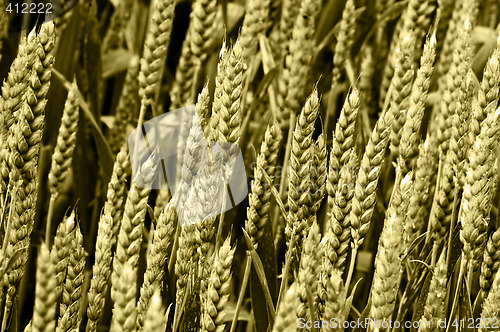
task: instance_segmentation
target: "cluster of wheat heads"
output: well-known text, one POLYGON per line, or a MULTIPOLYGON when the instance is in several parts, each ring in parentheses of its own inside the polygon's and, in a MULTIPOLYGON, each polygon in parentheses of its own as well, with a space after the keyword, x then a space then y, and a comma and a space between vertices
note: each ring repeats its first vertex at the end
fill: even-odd
POLYGON ((3 78, 0 102, 0 332, 15 331, 211 331, 442 331, 459 330, 500 331, 500 190, 498 163, 500 139, 500 4, 490 0, 281 0, 216 1, 132 0, 110 1, 84 0, 58 18, 19 33, 9 24, 7 15, 0 16, 0 74, 3 78), (175 186, 156 186, 155 158, 148 158, 136 171, 128 135, 154 117, 194 104, 195 114, 177 124, 175 186), (246 180, 248 195, 229 210, 224 209, 230 177, 246 180), (245 169, 230 168, 241 155, 245 169), (208 148, 221 142, 219 151, 208 148))

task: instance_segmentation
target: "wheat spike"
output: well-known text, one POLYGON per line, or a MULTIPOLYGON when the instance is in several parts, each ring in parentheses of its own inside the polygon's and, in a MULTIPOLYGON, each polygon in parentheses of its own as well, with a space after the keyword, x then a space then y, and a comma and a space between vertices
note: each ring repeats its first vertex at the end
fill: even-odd
MULTIPOLYGON (((396 65, 399 55, 397 50, 403 48, 404 40, 410 36, 413 36, 415 42, 420 41, 428 29, 430 22, 430 17, 435 8, 434 3, 430 1, 420 0, 410 0, 406 8, 396 26, 390 46, 387 61, 383 73, 380 90, 379 106, 383 108, 392 79, 393 80, 397 70, 396 65)), ((412 48, 408 50, 412 60, 413 61, 417 59, 419 55, 417 45, 413 43, 412 48)))
POLYGON ((69 217, 65 217, 57 228, 53 246, 51 252, 51 258, 55 267, 57 286, 57 297, 58 301, 62 293, 68 266, 68 262, 72 253, 71 248, 74 236, 76 222, 74 210, 69 217))
POLYGON ((177 224, 177 216, 173 203, 168 203, 158 218, 150 249, 147 255, 147 265, 144 277, 144 281, 141 288, 139 300, 137 305, 138 319, 138 326, 142 327, 144 323, 144 330, 147 331, 145 323, 147 320, 148 305, 152 299, 155 289, 161 289, 164 276, 165 264, 169 257, 168 250, 174 238, 174 235, 177 224))
POLYGON ((423 315, 421 319, 422 325, 421 323, 418 332, 436 331, 437 323, 445 319, 446 318, 445 305, 445 300, 447 289, 447 273, 446 256, 445 251, 443 251, 434 269, 433 274, 429 288, 429 293, 427 296, 423 315))
POLYGON ((110 180, 108 186, 106 201, 104 207, 104 214, 109 215, 112 219, 112 235, 110 239, 112 246, 114 246, 118 238, 121 222, 123 215, 123 210, 124 202, 126 199, 127 190, 126 185, 126 180, 131 173, 131 167, 129 153, 127 144, 124 144, 117 155, 110 180))
POLYGON ((378 120, 366 147, 366 149, 361 161, 360 168, 356 179, 355 192, 352 201, 352 208, 349 218, 351 225, 351 233, 353 241, 353 248, 358 248, 362 244, 369 229, 376 201, 376 192, 384 157, 385 151, 389 142, 389 135, 392 123, 392 119, 391 112, 386 112, 378 120))
POLYGON ((286 119, 289 114, 299 112, 306 96, 307 86, 311 68, 311 63, 313 55, 312 51, 314 42, 313 37, 316 24, 316 19, 321 7, 321 3, 316 0, 303 0, 300 5, 300 9, 295 22, 293 26, 292 35, 289 45, 289 53, 285 59, 285 64, 288 71, 289 69, 289 75, 284 96, 284 118, 286 119))
POLYGON ((407 116, 406 112, 408 105, 414 78, 414 56, 413 52, 415 48, 415 37, 409 34, 404 36, 399 47, 396 51, 396 57, 394 73, 389 89, 393 92, 386 96, 385 105, 391 105, 390 109, 393 113, 394 119, 391 132, 390 141, 390 150, 393 155, 398 155, 401 136, 401 131, 406 121, 407 116))
POLYGON ((429 143, 429 139, 427 139, 419 145, 419 154, 416 163, 414 174, 414 181, 412 198, 409 202, 405 233, 406 237, 404 243, 408 244, 412 243, 418 235, 419 232, 424 229, 425 223, 428 218, 429 212, 429 206, 433 192, 433 187, 432 178, 434 173, 437 169, 437 159, 433 154, 429 143))
MULTIPOLYGON (((146 207, 149 194, 151 190, 147 188, 140 188, 133 179, 125 205, 124 212, 117 241, 117 246, 115 255, 113 261, 113 267, 111 279, 112 283, 111 294, 112 300, 115 301, 119 291, 119 285, 127 282, 122 275, 126 262, 135 275, 137 272, 138 263, 143 234, 144 220, 146 213, 146 207)), ((147 165, 143 168, 147 169, 147 165)), ((134 280, 138 277, 134 276, 134 280)), ((144 182, 149 184, 149 181, 144 182)))
POLYGON ((329 226, 328 230, 336 239, 335 243, 339 243, 335 248, 336 260, 332 262, 336 269, 343 271, 345 267, 347 255, 351 238, 350 214, 352 206, 352 201, 354 194, 354 188, 355 178, 354 174, 358 161, 353 148, 352 147, 348 162, 342 167, 338 184, 333 197, 329 197, 329 205, 330 209, 329 216, 329 226))
POLYGON ((474 108, 474 112, 471 118, 470 130, 471 132, 471 140, 474 140, 481 130, 481 124, 487 116, 486 110, 489 105, 498 101, 500 85, 500 77, 496 74, 500 68, 500 35, 498 36, 496 48, 488 60, 483 71, 483 78, 480 85, 477 96, 477 103, 474 108))
POLYGON ((495 323, 491 323, 485 326, 488 322, 497 322, 500 318, 500 314, 498 304, 500 301, 500 274, 497 273, 493 282, 490 290, 487 297, 483 303, 481 317, 481 326, 479 329, 480 332, 493 331, 498 330, 492 326, 495 323))
POLYGON ((161 299, 160 292, 157 290, 151 298, 146 315, 144 326, 144 330, 150 332, 161 332, 165 331, 166 326, 166 322, 164 318, 164 310, 161 299))
POLYGON ((296 309, 300 303, 300 301, 297 292, 298 283, 294 283, 288 288, 287 292, 283 298, 276 315, 276 320, 273 327, 273 332, 282 332, 295 331, 297 327, 297 320, 296 309))
POLYGON ((288 185, 288 197, 289 211, 288 218, 285 230, 287 237, 287 241, 289 241, 293 233, 298 234, 305 232, 307 235, 308 229, 307 221, 310 215, 309 206, 311 206, 309 191, 313 183, 311 177, 310 170, 312 166, 312 159, 313 149, 312 136, 316 119, 318 114, 319 104, 319 97, 315 89, 309 97, 300 114, 293 134, 292 145, 290 156, 290 171, 288 185))
MULTIPOLYGON (((327 320, 331 323, 333 318, 336 324, 340 325, 344 319, 343 314, 344 316, 344 287, 342 279, 342 274, 338 269, 334 269, 331 273, 327 280, 327 288, 326 286, 327 295, 325 305, 325 311, 323 315, 323 319, 327 320)), ((329 332, 338 331, 341 327, 329 323, 327 327, 322 329, 321 331, 329 332)))
POLYGON ((430 79, 432 75, 434 66, 434 62, 436 55, 436 41, 434 33, 427 41, 425 45, 416 78, 413 84, 407 116, 402 130, 401 139, 399 150, 401 158, 405 163, 403 166, 403 174, 406 174, 411 168, 413 158, 418 154, 419 134, 425 109, 425 105, 430 85, 430 79))
POLYGON ((322 132, 317 139, 313 146, 313 163, 311 169, 311 173, 312 189, 310 195, 312 196, 312 200, 310 203, 310 212, 311 216, 316 214, 319 209, 326 192, 326 182, 328 170, 327 165, 327 153, 325 137, 322 132))
POLYGON ((0 153, 0 169, 2 172, 0 187, 1 193, 5 193, 9 178, 9 168, 8 164, 10 157, 9 142, 11 141, 10 137, 9 128, 13 128, 16 121, 16 115, 23 102, 23 97, 29 84, 28 79, 32 71, 35 57, 34 52, 37 45, 34 32, 31 32, 27 38, 25 34, 22 34, 17 55, 11 65, 7 77, 2 86, 2 97, 0 106, 1 108, 2 120, 1 133, 2 143, 0 153))
POLYGON ((482 129, 475 142, 468 160, 468 162, 462 201, 460 205, 462 229, 460 235, 460 239, 464 245, 463 252, 469 264, 473 265, 474 270, 479 267, 482 250, 486 241, 487 222, 485 222, 485 217, 489 215, 492 183, 492 174, 487 171, 493 167, 494 162, 491 156, 495 154, 497 150, 498 138, 500 108, 493 112, 489 110, 488 115, 482 124, 482 129))
POLYGON ((110 51, 121 48, 123 43, 125 39, 125 30, 130 19, 134 8, 134 2, 131 0, 127 0, 119 2, 115 9, 111 18, 110 25, 103 40, 102 45, 102 52, 105 54, 110 51))
POLYGON ((179 237, 179 245, 177 251, 177 256, 175 264, 176 288, 176 311, 180 310, 180 305, 183 303, 190 277, 194 273, 195 263, 197 260, 196 253, 197 255, 197 248, 195 230, 197 225, 185 225, 187 226, 182 226, 179 237))
POLYGON ((354 134, 361 100, 359 92, 355 87, 353 87, 345 102, 340 114, 333 136, 332 148, 331 149, 329 159, 327 186, 327 192, 330 197, 334 197, 342 166, 347 163, 351 150, 355 143, 355 139, 354 134))
POLYGON ((457 103, 463 92, 460 85, 462 81, 466 79, 467 70, 470 59, 470 44, 471 24, 469 18, 463 20, 463 26, 460 30, 460 35, 456 43, 453 53, 452 62, 446 76, 442 83, 443 87, 440 91, 443 93, 440 104, 440 111, 437 115, 438 126, 437 133, 441 149, 445 156, 447 151, 451 133, 450 129, 452 125, 452 118, 457 106, 457 103))
POLYGON ((225 72, 229 57, 230 53, 227 48, 225 41, 221 48, 219 55, 219 61, 217 67, 217 74, 215 80, 215 89, 213 102, 212 107, 212 112, 210 120, 210 134, 208 139, 209 143, 219 141, 219 115, 222 105, 223 84, 225 77, 225 72))
POLYGON ((227 58, 222 58, 228 61, 221 67, 226 71, 220 86, 221 92, 219 103, 219 109, 214 109, 219 119, 218 125, 219 131, 219 141, 238 144, 239 140, 241 123, 242 119, 241 100, 243 69, 243 52, 241 44, 238 40, 231 50, 227 58))
POLYGON ((247 219, 245 223, 245 229, 252 239, 254 244, 257 244, 263 234, 265 226, 269 221, 269 212, 271 196, 270 188, 266 184, 263 172, 273 180, 277 160, 277 156, 282 137, 281 131, 277 122, 268 125, 253 172, 253 178, 251 184, 251 189, 249 195, 249 206, 247 209, 247 219))
POLYGON ((499 269, 500 265, 500 229, 497 229, 492 233, 487 242, 483 257, 481 268, 480 280, 480 286, 483 291, 487 293, 490 289, 492 284, 493 279, 497 273, 499 269))
POLYGON ((145 101, 146 106, 152 104, 154 107, 157 100, 157 96, 161 82, 167 51, 170 41, 170 37, 174 13, 174 0, 155 0, 152 4, 152 10, 149 24, 149 28, 145 38, 143 54, 140 62, 139 83, 139 93, 140 99, 145 101))
POLYGON ((342 13, 342 17, 335 47, 333 61, 333 75, 331 87, 331 91, 340 82, 342 69, 344 68, 346 62, 350 57, 350 53, 354 39, 356 22, 355 9, 356 11, 354 0, 347 0, 342 13))
POLYGON ((456 48, 455 44, 460 39, 461 33, 460 25, 464 22, 467 16, 469 16, 471 20, 471 25, 475 19, 475 12, 477 8, 477 4, 475 1, 467 0, 461 0, 449 3, 445 0, 441 0, 438 8, 443 8, 440 13, 444 12, 443 19, 438 28, 438 36, 442 42, 442 47, 439 51, 439 59, 437 63, 436 71, 441 79, 438 85, 440 89, 445 87, 447 74, 453 61, 453 53, 456 48), (444 39, 441 34, 442 34, 445 26, 447 27, 444 39), (452 7, 451 19, 449 15, 449 9, 452 7))
POLYGON ((190 40, 191 44, 190 47, 194 57, 200 60, 200 62, 204 62, 207 56, 209 46, 212 39, 214 39, 213 35, 216 28, 215 20, 217 13, 217 1, 213 0, 195 0, 192 7, 190 26, 191 33, 190 40))
POLYGON ((92 271, 92 277, 88 293, 87 324, 87 332, 95 332, 97 329, 97 325, 101 317, 105 302, 105 296, 110 278, 111 272, 112 248, 117 242, 121 222, 123 202, 126 194, 126 182, 125 180, 130 172, 130 160, 128 152, 128 145, 124 144, 120 150, 115 161, 111 178, 108 184, 107 198, 98 224, 97 237, 95 248, 95 260, 92 271))
POLYGON ((283 0, 281 8, 281 13, 279 25, 279 40, 281 60, 289 53, 289 42, 292 38, 292 34, 293 26, 299 11, 301 2, 300 0, 283 0))
POLYGON ((114 301, 113 312, 110 331, 114 332, 136 332, 136 321, 137 313, 136 309, 137 275, 136 270, 129 262, 125 262, 122 266, 121 276, 117 284, 113 284, 113 287, 116 287, 116 298, 114 301))
POLYGON ((371 291, 372 303, 369 316, 377 321, 382 321, 391 319, 394 309, 402 271, 402 264, 399 256, 403 253, 402 241, 403 237, 405 216, 407 211, 407 205, 412 184, 411 178, 413 174, 409 173, 394 190, 396 191, 389 204, 383 229, 380 238, 374 265, 375 267, 374 277, 371 291))
POLYGON ((230 284, 232 276, 231 271, 235 248, 231 249, 230 238, 227 238, 222 245, 218 252, 214 253, 215 257, 213 263, 213 267, 207 287, 207 294, 206 298, 202 300, 201 323, 201 331, 218 332, 224 331, 225 326, 223 314, 230 292, 230 284))
POLYGON ((105 303, 105 296, 108 286, 111 270, 112 255, 111 250, 112 239, 113 235, 112 231, 113 219, 109 214, 104 213, 101 216, 99 221, 97 237, 95 248, 95 261, 92 270, 92 278, 90 284, 90 288, 87 295, 88 299, 87 315, 88 319, 86 330, 88 332, 96 332, 98 323, 102 315, 105 303))
POLYGON ((76 135, 78 127, 79 111, 77 90, 78 88, 75 81, 74 81, 68 93, 67 99, 65 104, 59 132, 53 154, 51 167, 48 177, 50 191, 51 195, 56 195, 61 191, 63 183, 66 179, 69 173, 72 163, 73 153, 76 143, 76 135))
POLYGON ((311 292, 315 297, 318 286, 318 282, 316 277, 320 268, 320 258, 317 253, 317 248, 320 244, 321 238, 319 226, 317 223, 314 223, 310 229, 307 237, 304 242, 303 252, 300 259, 300 265, 297 278, 297 293, 300 300, 300 304, 296 309, 296 313, 298 318, 312 319, 309 313, 310 308, 308 304, 308 292, 311 292))
POLYGON ((60 311, 58 323, 58 329, 62 332, 69 332, 79 328, 81 318, 80 315, 80 307, 83 299, 82 297, 84 278, 84 272, 86 261, 86 253, 83 247, 83 237, 80 231, 79 225, 77 223, 70 246, 70 252, 68 257, 67 272, 63 289, 63 300, 60 306, 60 311))
POLYGON ((256 55, 257 51, 259 35, 265 33, 269 25, 270 0, 250 0, 246 2, 245 14, 239 38, 240 40, 243 52, 242 56, 245 66, 249 65, 252 58, 256 55))
POLYGON ((56 287, 56 281, 55 268, 50 258, 50 252, 47 246, 42 243, 37 259, 36 279, 35 292, 35 300, 31 328, 33 332, 51 332, 55 330, 55 319, 57 295, 55 291, 56 287))

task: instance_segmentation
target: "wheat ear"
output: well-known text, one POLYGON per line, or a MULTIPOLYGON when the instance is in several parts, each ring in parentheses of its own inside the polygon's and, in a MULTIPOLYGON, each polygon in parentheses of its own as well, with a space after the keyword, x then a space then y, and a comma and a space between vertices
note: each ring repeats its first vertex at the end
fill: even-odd
POLYGON ((31 328, 33 332, 51 332, 55 330, 55 319, 57 295, 55 290, 56 288, 56 279, 55 268, 50 258, 50 252, 48 247, 43 242, 38 254, 37 263, 36 275, 35 296, 35 300, 33 312, 33 318, 31 324, 31 328))
POLYGON ((403 268, 401 258, 404 249, 402 245, 405 218, 407 210, 407 204, 412 183, 412 174, 409 172, 396 188, 388 208, 382 232, 380 238, 374 265, 375 269, 371 291, 372 303, 369 316, 377 321, 386 321, 391 319, 395 307, 396 299, 403 268))
POLYGON ((79 111, 76 82, 73 82, 66 101, 57 140, 53 154, 51 168, 48 176, 49 182, 49 187, 51 195, 56 195, 61 191, 63 183, 69 173, 72 162, 73 153, 76 143, 76 135, 78 127, 79 111))
POLYGON ((116 288, 116 297, 114 301, 111 324, 111 332, 134 332, 137 330, 136 325, 136 319, 137 315, 136 306, 136 299, 137 277, 136 268, 126 261, 122 266, 121 276, 117 283, 112 285, 116 288))
POLYGON ((471 24, 469 18, 463 20, 463 25, 460 29, 460 34, 453 52, 452 62, 448 72, 443 80, 441 92, 444 93, 440 103, 440 111, 437 116, 438 124, 438 139, 440 143, 440 147, 445 156, 447 151, 451 134, 450 129, 452 125, 452 117, 456 110, 457 104, 463 92, 461 88, 461 83, 466 77, 468 65, 471 60, 470 49, 469 42, 470 44, 471 24))
MULTIPOLYGON (((121 222, 116 251, 113 261, 111 297, 114 302, 118 293, 118 285, 128 282, 120 279, 123 279, 122 272, 125 264, 128 263, 129 269, 133 270, 133 273, 137 274, 139 256, 143 235, 144 220, 146 213, 148 199, 151 189, 147 188, 148 184, 152 183, 152 177, 155 174, 146 174, 146 179, 138 179, 140 183, 145 184, 146 188, 142 188, 137 185, 136 180, 132 181, 131 187, 126 200, 123 217, 121 222)), ((150 158, 142 166, 144 170, 152 169, 151 163, 155 163, 154 158, 150 158)), ((132 278, 136 280, 137 276, 132 278)))
POLYGON ((144 326, 145 331, 147 331, 145 323, 147 320, 148 305, 152 299, 155 289, 161 289, 164 276, 165 265, 169 256, 168 253, 169 248, 174 239, 174 235, 177 224, 177 216, 173 203, 168 203, 160 215, 157 221, 150 249, 147 255, 147 264, 139 299, 137 306, 138 316, 138 327, 144 326))
POLYGON ((500 313, 498 308, 498 304, 500 301, 500 274, 497 273, 493 282, 490 290, 487 297, 483 303, 482 307, 481 320, 482 323, 479 329, 480 332, 493 331, 498 330, 490 325, 493 325, 486 322, 494 322, 500 320, 500 313), (484 325, 488 324, 488 326, 484 325))
POLYGON ((151 298, 146 315, 144 325, 144 331, 153 332, 164 332, 166 327, 165 315, 164 312, 165 310, 162 304, 161 294, 158 289, 151 298))
POLYGON ((342 273, 337 269, 333 269, 331 274, 326 280, 327 285, 326 289, 327 293, 323 317, 324 320, 329 320, 329 322, 334 322, 339 325, 337 327, 333 324, 328 324, 327 327, 322 329, 322 331, 329 332, 339 331, 340 325, 343 321, 345 319, 344 314, 345 309, 344 306, 345 300, 343 295, 345 291, 342 279, 342 273))
POLYGON ((200 64, 196 63, 197 59, 195 59, 191 50, 191 38, 192 32, 190 27, 186 33, 186 37, 184 40, 182 45, 180 58, 175 73, 175 77, 170 95, 172 100, 171 107, 172 110, 180 108, 187 105, 187 103, 192 103, 193 96, 192 96, 195 73, 196 65, 199 69, 200 64))
POLYGON ((366 147, 365 152, 362 158, 359 171, 356 179, 355 192, 352 201, 352 209, 349 217, 351 225, 351 233, 353 241, 353 249, 356 250, 361 246, 368 231, 375 206, 376 200, 376 192, 386 149, 389 141, 389 137, 392 121, 391 112, 386 112, 378 120, 366 147))
POLYGON ((497 150, 498 139, 500 109, 497 109, 495 112, 489 111, 487 117, 482 124, 482 129, 475 142, 470 155, 460 210, 462 229, 460 233, 460 240, 464 244, 463 253, 468 262, 475 271, 479 267, 482 251, 486 241, 487 222, 485 222, 485 217, 489 215, 492 184, 492 174, 486 170, 491 168, 494 163, 491 156, 495 154, 497 150))
POLYGON ((499 269, 500 265, 500 229, 497 229, 492 233, 487 242, 483 257, 481 268, 480 280, 480 286, 483 291, 487 293, 490 289, 492 284, 493 279, 497 273, 499 269))
POLYGON ((356 9, 354 0, 347 0, 344 7, 341 18, 339 31, 336 39, 337 39, 335 46, 333 61, 333 65, 331 91, 332 91, 340 81, 341 77, 341 74, 346 62, 350 57, 350 53, 354 40, 356 21, 355 11, 356 9))
POLYGON ((63 300, 60 307, 60 311, 58 323, 58 329, 62 332, 68 332, 73 331, 79 327, 81 319, 80 314, 80 308, 82 300, 84 277, 84 272, 86 261, 86 253, 83 247, 83 237, 80 231, 79 225, 77 223, 70 246, 70 252, 68 257, 67 272, 63 289, 63 300))
POLYGON ((243 49, 243 61, 246 66, 250 64, 252 57, 256 56, 259 37, 260 34, 265 34, 269 24, 270 0, 250 0, 246 2, 245 14, 239 38, 243 49))
POLYGON ((335 260, 331 262, 335 268, 341 271, 345 269, 347 255, 351 238, 350 214, 352 206, 352 200, 354 195, 355 169, 358 163, 358 159, 352 147, 348 162, 342 167, 338 184, 334 196, 329 200, 330 210, 328 231, 337 239, 332 243, 336 244, 334 248, 335 252, 335 260))
POLYGON ((139 81, 139 95, 141 100, 145 100, 145 105, 155 104, 157 100, 157 96, 162 79, 165 61, 167 55, 167 51, 170 41, 170 37, 174 13, 174 0, 155 0, 152 5, 152 9, 148 31, 145 38, 143 53, 140 64, 139 81))
POLYGON ((292 35, 289 45, 289 53, 286 60, 286 65, 289 71, 289 75, 284 100, 284 117, 287 118, 290 114, 299 112, 306 96, 307 84, 310 74, 312 58, 313 56, 312 51, 314 42, 313 37, 316 23, 315 21, 321 7, 321 3, 316 0, 306 0, 301 2, 300 9, 295 22, 293 26, 292 35))
POLYGON ((471 121, 470 127, 471 133, 471 140, 474 140, 481 130, 481 122, 486 118, 487 114, 486 115, 487 106, 499 100, 500 78, 496 74, 500 68, 500 36, 499 34, 496 47, 493 53, 488 60, 483 71, 483 78, 480 85, 477 96, 477 104, 475 104, 474 111, 471 121))
POLYGON ((104 207, 104 214, 109 215, 112 219, 112 234, 110 238, 111 244, 113 247, 115 245, 118 238, 121 222, 123 215, 123 208, 127 193, 126 180, 131 173, 131 166, 128 148, 128 144, 124 144, 117 155, 110 180, 108 184, 108 188, 106 200, 104 207))
POLYGON ((309 97, 300 114, 293 134, 292 145, 290 156, 290 171, 288 185, 288 197, 289 211, 288 218, 285 230, 288 242, 293 234, 301 234, 301 232, 308 232, 307 221, 309 214, 308 207, 311 203, 307 202, 309 189, 312 184, 310 172, 312 165, 312 156, 314 146, 312 142, 312 135, 319 108, 319 97, 315 89, 309 97))
POLYGON ((111 272, 112 248, 116 243, 122 215, 122 209, 126 186, 125 179, 130 171, 130 161, 128 153, 128 146, 124 145, 121 149, 116 158, 111 178, 108 184, 107 198, 99 221, 95 249, 95 261, 92 270, 92 277, 88 294, 88 302, 87 315, 88 319, 86 332, 95 332, 105 304, 105 295, 107 290, 111 272))
POLYGON ((55 267, 57 286, 56 293, 57 291, 57 300, 61 297, 63 289, 69 261, 71 253, 71 248, 74 236, 76 220, 75 219, 75 214, 73 211, 70 216, 64 218, 57 228, 53 246, 51 252, 51 258, 55 267))
POLYGON ((297 327, 297 322, 298 318, 296 314, 296 308, 299 306, 300 302, 297 292, 298 283, 293 283, 289 288, 286 293, 282 299, 278 310, 276 315, 276 319, 273 328, 272 332, 280 332, 295 331, 297 327))
POLYGON ((423 54, 420 63, 420 68, 418 69, 416 78, 413 84, 407 116, 402 131, 399 152, 402 159, 405 163, 400 167, 403 167, 403 174, 406 174, 412 167, 412 161, 418 153, 419 135, 425 109, 425 105, 430 85, 430 81, 433 71, 436 54, 436 38, 434 33, 427 41, 424 46, 423 54))
POLYGON ((318 275, 320 268, 320 257, 317 250, 321 240, 319 225, 317 223, 313 223, 308 235, 304 242, 303 252, 300 259, 300 265, 297 278, 297 293, 300 300, 300 303, 296 309, 297 317, 307 319, 305 320, 314 319, 310 315, 310 310, 312 310, 308 303, 308 295, 309 291, 315 298, 318 287, 318 282, 316 276, 318 275))
POLYGON ((217 1, 213 0, 196 0, 193 4, 192 8, 190 25, 189 29, 191 29, 190 47, 194 56, 203 62, 207 56, 209 45, 210 47, 210 41, 214 38, 213 36, 216 26, 214 23, 217 12, 217 1))
POLYGON ((231 249, 230 238, 227 238, 215 255, 213 267, 207 287, 207 297, 203 300, 201 305, 202 309, 201 314, 201 331, 218 332, 224 331, 225 325, 223 312, 230 293, 230 284, 232 276, 231 271, 235 248, 231 249))
POLYGON ((257 244, 263 234, 265 226, 269 221, 269 211, 271 195, 271 191, 266 184, 263 171, 272 179, 274 175, 278 152, 282 137, 281 131, 277 122, 268 125, 254 169, 251 185, 251 190, 249 194, 249 206, 247 209, 247 219, 245 225, 245 229, 252 239, 254 244, 257 244))
POLYGON ((424 309, 423 315, 421 319, 422 325, 421 323, 418 332, 436 331, 438 322, 446 318, 445 303, 444 303, 447 291, 447 273, 446 256, 445 251, 443 251, 434 269, 424 309))
POLYGON ((346 164, 349 158, 351 151, 355 144, 355 139, 354 134, 361 100, 359 90, 353 86, 351 91, 347 97, 342 109, 333 134, 333 139, 332 146, 329 157, 328 175, 327 182, 327 193, 332 199, 335 195, 336 187, 338 183, 342 166, 346 164))
POLYGON ((21 39, 17 55, 11 65, 6 79, 3 83, 2 90, 2 97, 0 101, 2 120, 1 132, 2 144, 0 148, 0 169, 2 172, 0 187, 0 191, 3 195, 7 188, 9 177, 9 167, 8 163, 10 158, 10 146, 9 148, 10 137, 9 128, 13 128, 16 121, 16 116, 23 103, 23 97, 28 87, 28 78, 34 63, 34 52, 37 45, 34 32, 29 34, 29 39, 23 32, 21 39))

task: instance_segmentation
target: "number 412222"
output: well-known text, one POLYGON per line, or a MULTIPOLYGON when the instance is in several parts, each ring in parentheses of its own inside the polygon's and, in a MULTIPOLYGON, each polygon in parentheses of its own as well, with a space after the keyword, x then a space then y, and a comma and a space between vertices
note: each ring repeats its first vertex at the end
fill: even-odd
POLYGON ((10 13, 21 14, 52 14, 52 3, 20 3, 22 4, 17 3, 13 4, 10 2, 6 8, 6 12, 10 13))

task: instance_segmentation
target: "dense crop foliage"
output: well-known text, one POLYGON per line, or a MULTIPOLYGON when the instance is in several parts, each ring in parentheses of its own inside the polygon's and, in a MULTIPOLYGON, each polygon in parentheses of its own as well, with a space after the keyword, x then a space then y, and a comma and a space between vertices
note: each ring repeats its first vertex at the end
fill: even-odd
MULTIPOLYGON (((500 4, 493 0, 252 0, 231 2, 211 0, 82 0, 60 17, 18 32, 6 14, 0 17, 0 74, 2 81, 0 107, 0 332, 7 331, 204 331, 446 331, 457 330, 500 331, 500 200, 498 159, 500 155, 500 4), (157 149, 137 167, 129 133, 141 133, 144 124, 192 105, 194 113, 168 125, 176 129, 174 181, 150 170, 161 167, 157 149), (241 202, 233 202, 231 181, 240 180, 249 191, 241 202)), ((149 143, 165 146, 173 143, 157 135, 149 143)))

